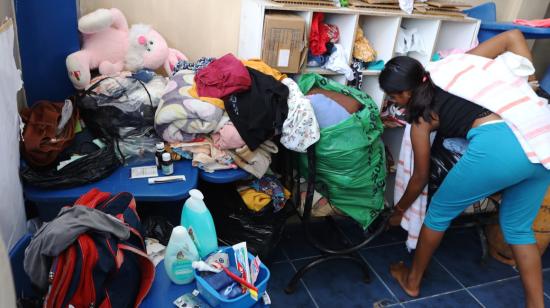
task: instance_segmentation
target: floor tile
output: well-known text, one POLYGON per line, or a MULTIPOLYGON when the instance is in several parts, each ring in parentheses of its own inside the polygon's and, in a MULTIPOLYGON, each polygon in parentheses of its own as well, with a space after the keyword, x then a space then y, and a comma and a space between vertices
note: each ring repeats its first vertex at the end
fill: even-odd
POLYGON ((287 260, 286 256, 282 247, 282 245, 280 242, 271 255, 269 261, 271 264, 287 260))
POLYGON ((403 244, 403 248, 407 237, 407 232, 400 227, 395 227, 385 231, 371 241, 366 247, 376 247, 381 245, 385 245, 398 243, 403 244))
MULTIPOLYGON (((371 240, 365 247, 374 247, 378 246, 403 242, 406 240, 407 234, 402 228, 398 227, 399 228, 393 228, 384 231, 376 237, 371 240)), ((365 233, 362 228, 359 224, 348 220, 348 222, 339 224, 348 237, 355 243, 359 243, 365 239, 365 233)))
POLYGON ((404 303, 404 306, 408 308, 419 308, 424 307, 428 308, 432 307, 445 308, 468 308, 481 307, 477 301, 465 290, 459 291, 427 298, 404 303))
POLYGON ((486 264, 481 264, 481 246, 479 238, 473 228, 464 228, 460 229, 454 229, 448 231, 435 255, 437 260, 457 278, 461 283, 467 287, 514 276, 518 274, 512 267, 501 263, 490 257, 486 264))
POLYGON ((546 249, 546 250, 542 257, 542 265, 543 269, 545 269, 550 268, 550 249, 546 249))
MULTIPOLYGON (((292 260, 321 255, 321 252, 312 245, 306 238, 304 230, 301 224, 294 224, 287 227, 281 241, 282 248, 284 249, 290 259, 292 260)), ((333 248, 343 248, 344 246, 339 237, 337 232, 333 229, 331 225, 323 220, 319 221, 311 222, 311 233, 320 243, 333 248)))
POLYGON ((271 307, 314 307, 314 303, 302 284, 293 294, 289 295, 284 292, 284 289, 294 274, 295 272, 291 264, 287 262, 273 264, 269 267, 271 276, 269 281, 267 290, 272 302, 271 307))
POLYGON ((543 282, 544 290, 547 295, 550 295, 550 271, 544 271, 543 274, 543 282))
MULTIPOLYGON (((373 307, 373 303, 383 300, 388 303, 395 303, 396 301, 378 278, 371 271, 371 282, 368 284, 363 282, 363 275, 358 266, 351 261, 343 260, 334 260, 317 266, 306 273, 303 279, 308 287, 312 295, 320 307, 373 307)), ((307 263, 307 259, 293 262, 298 269, 302 266, 307 263)))
MULTIPOLYGON (((487 307, 524 307, 524 300, 525 298, 523 288, 519 277, 499 282, 491 283, 476 287, 469 288, 470 292, 483 304, 487 307)), ((550 301, 545 296, 545 306, 550 306, 550 301)))
MULTIPOLYGON (((398 244, 368 249, 364 249, 362 252, 368 262, 380 276, 384 282, 388 285, 400 301, 407 301, 413 299, 404 293, 399 285, 391 276, 389 270, 390 265, 403 260, 408 265, 410 265, 412 258, 403 243, 398 244)), ((460 284, 454 279, 436 262, 431 262, 423 281, 420 296, 424 297, 460 289, 460 284)))

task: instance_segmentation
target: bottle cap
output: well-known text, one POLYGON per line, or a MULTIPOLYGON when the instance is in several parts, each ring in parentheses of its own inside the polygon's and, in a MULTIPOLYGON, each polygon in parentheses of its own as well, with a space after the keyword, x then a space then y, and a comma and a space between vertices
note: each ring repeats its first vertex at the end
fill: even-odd
POLYGON ((202 200, 204 199, 204 197, 201 191, 197 189, 192 189, 189 191, 189 195, 193 198, 199 199, 202 200))
POLYGON ((180 235, 185 233, 183 232, 187 232, 186 231, 185 227, 181 226, 177 226, 173 228, 172 232, 177 235, 180 235))
POLYGON ((171 159, 170 153, 163 153, 162 156, 162 160, 165 161, 170 161, 171 159))
POLYGON ((165 146, 164 148, 164 142, 160 142, 156 144, 156 150, 164 150, 165 146))

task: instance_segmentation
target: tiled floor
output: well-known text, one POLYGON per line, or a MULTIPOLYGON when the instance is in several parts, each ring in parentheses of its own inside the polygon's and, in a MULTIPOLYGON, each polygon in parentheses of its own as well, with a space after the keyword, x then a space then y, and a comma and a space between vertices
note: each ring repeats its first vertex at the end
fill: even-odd
MULTIPOLYGON (((399 229, 391 230, 382 234, 361 250, 361 255, 367 262, 370 268, 371 280, 370 284, 364 284, 360 268, 349 261, 334 261, 323 264, 309 271, 301 281, 296 292, 288 296, 283 290, 292 276, 299 268, 320 254, 308 243, 300 227, 291 225, 287 230, 270 267, 271 277, 268 288, 273 307, 374 307, 392 306, 397 307, 523 307, 523 291, 517 270, 491 259, 487 264, 480 264, 481 248, 474 228, 452 229, 448 232, 428 269, 419 298, 411 298, 403 292, 389 274, 389 265, 400 260, 410 263, 412 257, 405 248, 405 233, 399 229)), ((330 226, 322 222, 313 225, 313 233, 333 244, 338 242, 330 226)), ((550 252, 543 257, 546 304, 550 304, 550 252)), ((361 230, 357 226, 348 224, 342 227, 350 240, 359 239, 361 230)))

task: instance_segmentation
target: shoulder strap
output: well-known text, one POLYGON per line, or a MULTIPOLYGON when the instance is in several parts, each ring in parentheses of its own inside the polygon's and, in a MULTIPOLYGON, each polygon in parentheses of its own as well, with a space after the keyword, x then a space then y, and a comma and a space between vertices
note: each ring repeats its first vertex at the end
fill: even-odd
POLYGON ((94 188, 88 192, 80 197, 76 202, 75 200, 75 205, 80 205, 92 208, 96 208, 97 206, 103 202, 104 202, 109 198, 111 194, 106 192, 102 192, 97 189, 98 188, 94 188))

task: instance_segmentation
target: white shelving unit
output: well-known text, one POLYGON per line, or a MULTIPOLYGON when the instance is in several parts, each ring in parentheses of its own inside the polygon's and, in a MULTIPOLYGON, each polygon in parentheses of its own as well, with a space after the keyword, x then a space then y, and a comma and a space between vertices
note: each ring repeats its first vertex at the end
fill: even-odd
MULTIPOLYGON (((361 28, 373 47, 377 52, 377 60, 382 60, 386 63, 392 58, 397 55, 395 51, 397 36, 400 26, 409 29, 416 28, 423 39, 426 51, 424 54, 413 52, 407 54, 417 59, 423 64, 427 64, 435 53, 441 50, 458 48, 463 49, 470 48, 476 41, 480 23, 477 19, 449 17, 451 16, 410 15, 400 12, 369 9, 293 6, 287 6, 264 0, 242 0, 240 31, 238 55, 241 58, 260 58, 261 54, 263 27, 263 20, 266 13, 274 11, 300 15, 306 22, 306 29, 308 38, 314 11, 326 13, 324 22, 338 26, 340 34, 340 44, 343 45, 348 63, 351 64, 353 48, 357 27, 361 28)), ((384 100, 384 93, 379 87, 378 79, 379 71, 364 71, 362 90, 371 96, 380 109, 384 100)), ((385 131, 382 139, 389 148, 395 160, 398 160, 403 128, 393 128, 385 131)), ((347 79, 341 74, 324 69, 303 67, 302 73, 311 72, 318 73, 338 82, 345 84, 347 79)), ((388 176, 386 196, 389 202, 393 202, 393 189, 394 177, 388 176)))

